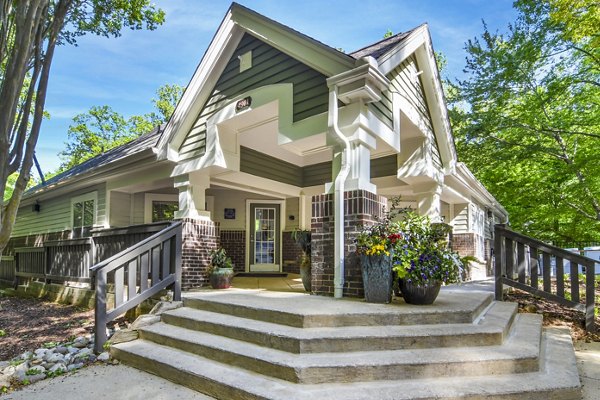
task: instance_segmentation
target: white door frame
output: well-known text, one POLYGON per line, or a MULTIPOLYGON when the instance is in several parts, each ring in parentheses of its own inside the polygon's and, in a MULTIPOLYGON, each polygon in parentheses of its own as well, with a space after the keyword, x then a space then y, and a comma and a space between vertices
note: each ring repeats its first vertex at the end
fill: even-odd
POLYGON ((277 199, 267 200, 263 199, 259 200, 247 199, 246 202, 246 240, 245 263, 245 271, 250 273, 250 232, 251 228, 250 224, 252 216, 250 214, 250 209, 252 204, 279 204, 280 212, 279 218, 280 222, 278 243, 279 249, 279 268, 278 272, 282 272, 282 262, 283 258, 282 249, 283 251, 282 242, 283 231, 285 227, 285 200, 277 199))

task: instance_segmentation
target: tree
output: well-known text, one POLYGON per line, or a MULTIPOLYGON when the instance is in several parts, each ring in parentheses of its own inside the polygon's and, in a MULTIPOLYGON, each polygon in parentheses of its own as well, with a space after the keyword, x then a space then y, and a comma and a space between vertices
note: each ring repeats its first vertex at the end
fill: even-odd
POLYGON ((44 113, 45 100, 52 62, 56 46, 60 44, 75 44, 78 37, 90 33, 108 37, 119 36, 122 29, 126 27, 133 29, 154 29, 164 21, 164 12, 150 4, 149 0, 124 1, 120 0, 0 0, 0 99, 0 195, 0 199, 4 197, 8 177, 14 173, 18 174, 11 197, 0 206, 0 254, 7 244, 11 234, 22 195, 29 181, 35 147, 37 142, 44 113))
POLYGON ((109 106, 94 106, 87 112, 74 117, 68 131, 68 141, 66 145, 66 149, 59 154, 63 162, 58 171, 67 170, 84 161, 151 131, 158 125, 167 122, 174 110, 177 103, 183 92, 183 86, 166 84, 160 87, 156 93, 158 97, 152 100, 155 110, 143 115, 135 115, 127 119, 109 106))
POLYGON ((449 90, 450 111, 459 155, 508 210, 514 227, 526 233, 553 241, 591 240, 600 238, 600 136, 600 52, 597 29, 573 29, 578 26, 598 26, 598 9, 595 1, 585 0, 570 1, 556 0, 541 2, 534 0, 521 0, 514 3, 519 16, 504 34, 490 32, 485 25, 481 36, 465 43, 468 54, 466 68, 467 78, 449 90), (562 14, 567 7, 570 12, 562 14))

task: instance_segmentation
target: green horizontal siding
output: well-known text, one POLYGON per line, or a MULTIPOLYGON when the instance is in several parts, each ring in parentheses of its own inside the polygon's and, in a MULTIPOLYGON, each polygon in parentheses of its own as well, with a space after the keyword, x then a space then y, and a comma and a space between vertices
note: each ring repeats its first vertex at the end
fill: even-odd
MULTIPOLYGON (((414 56, 411 56, 391 72, 388 76, 391 82, 392 90, 397 92, 415 108, 433 135, 434 129, 425 93, 423 89, 423 85, 420 74, 416 82, 413 78, 420 70, 414 56)), ((431 139, 434 144, 432 147, 433 151, 432 157, 435 165, 440 169, 442 165, 437 139, 434 134, 431 139)), ((389 115, 391 118, 392 114, 390 111, 389 115)))
POLYGON ((11 235, 13 237, 52 232, 58 232, 71 229, 71 198, 97 190, 97 224, 104 224, 106 213, 106 193, 105 184, 101 184, 54 198, 40 201, 40 212, 33 211, 31 206, 24 206, 19 208, 16 222, 11 235))
POLYGON ((267 85, 283 83, 293 83, 293 120, 298 121, 311 116, 326 112, 328 107, 328 90, 325 76, 293 58, 256 38, 249 34, 245 34, 225 68, 193 127, 179 149, 182 161, 202 156, 205 152, 206 146, 206 122, 216 112, 229 103, 230 99, 248 91, 267 85), (240 73, 238 56, 247 52, 252 50, 252 67, 240 73))
POLYGON ((249 148, 240 146, 240 171, 265 178, 292 185, 302 187, 302 168, 295 165, 249 148))
MULTIPOLYGON (((240 171, 268 179, 301 187, 305 187, 321 185, 332 181, 332 163, 331 161, 299 167, 293 164, 252 149, 240 146, 240 171)), ((396 176, 397 172, 397 155, 390 155, 371 160, 371 178, 375 178, 389 176, 396 176)))
POLYGON ((397 163, 397 155, 391 155, 378 158, 371 159, 371 163, 370 174, 371 179, 374 178, 390 176, 396 176, 398 168, 397 163))

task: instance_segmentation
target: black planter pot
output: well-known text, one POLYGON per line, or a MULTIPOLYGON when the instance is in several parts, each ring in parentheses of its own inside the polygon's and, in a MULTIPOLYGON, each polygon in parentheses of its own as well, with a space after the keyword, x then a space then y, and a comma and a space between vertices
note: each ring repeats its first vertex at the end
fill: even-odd
POLYGON ((365 300, 371 303, 390 303, 392 294, 392 259, 390 255, 370 255, 360 254, 365 300))
POLYGON ((406 303, 416 305, 428 305, 433 304, 439 293, 441 286, 441 282, 437 281, 428 282, 426 285, 415 285, 403 279, 399 279, 398 281, 401 292, 406 303))

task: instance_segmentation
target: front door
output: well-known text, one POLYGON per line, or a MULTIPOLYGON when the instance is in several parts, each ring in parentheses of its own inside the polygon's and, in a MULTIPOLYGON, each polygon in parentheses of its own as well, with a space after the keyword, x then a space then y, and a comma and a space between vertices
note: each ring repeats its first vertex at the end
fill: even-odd
POLYGON ((249 268, 250 272, 263 271, 267 272, 280 271, 280 204, 274 204, 252 203, 250 206, 250 224, 249 228, 250 236, 250 263, 249 268))

